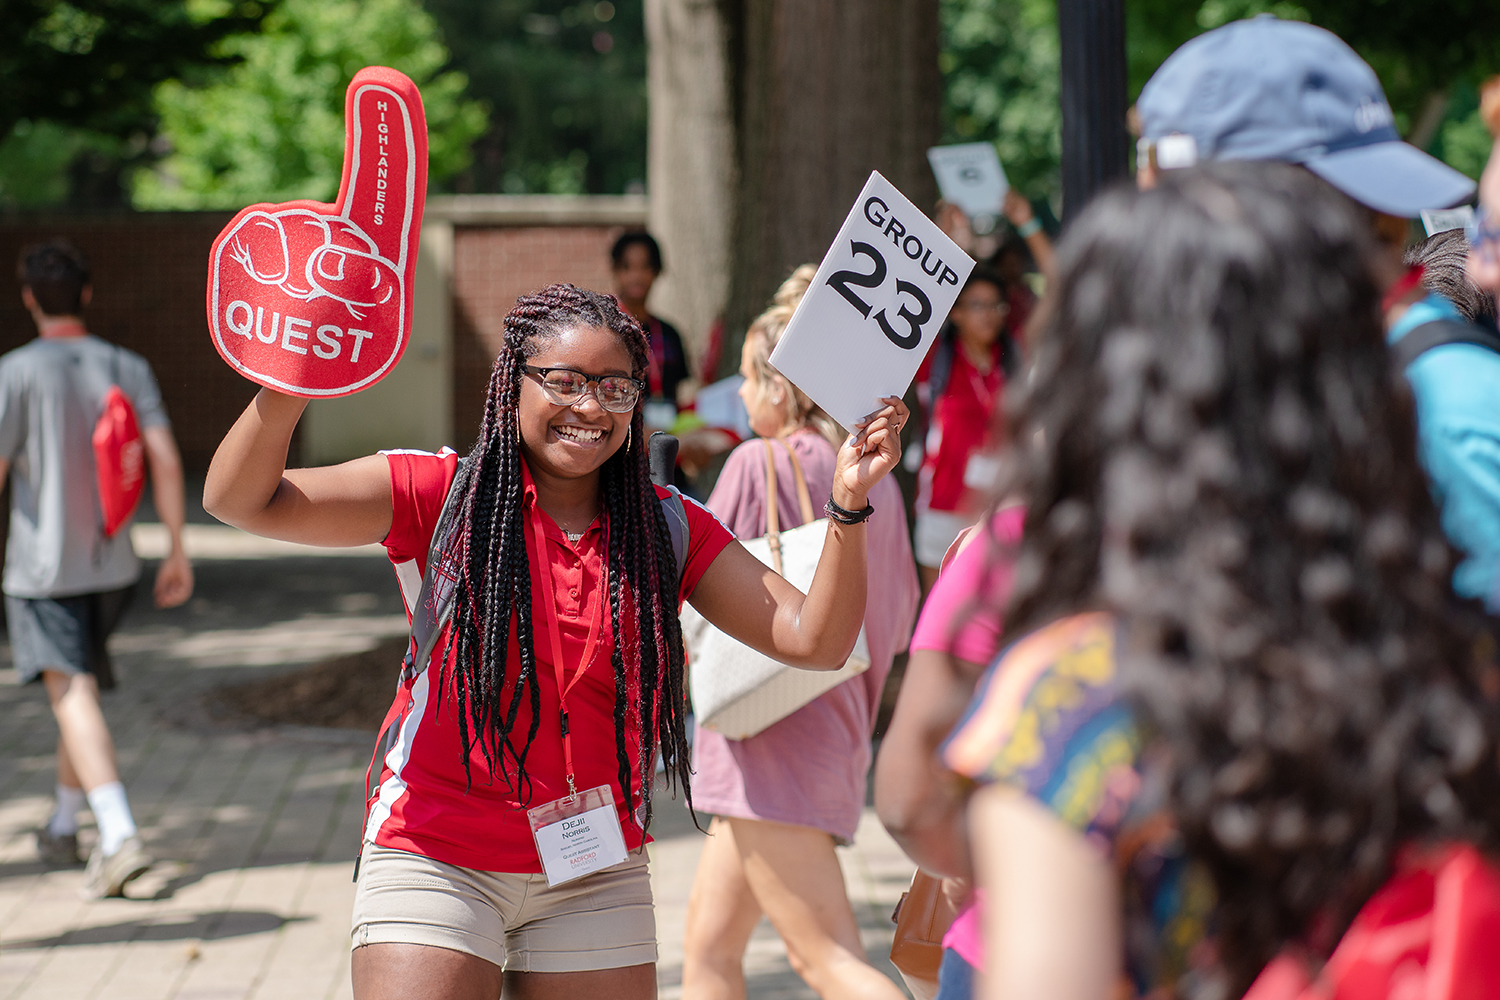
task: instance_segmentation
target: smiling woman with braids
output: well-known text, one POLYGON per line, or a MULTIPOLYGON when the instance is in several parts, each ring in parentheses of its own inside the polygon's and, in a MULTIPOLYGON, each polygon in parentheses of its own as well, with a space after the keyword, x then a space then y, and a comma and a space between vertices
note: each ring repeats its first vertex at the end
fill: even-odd
MULTIPOLYGON (((944 751, 949 765, 981 784, 970 807, 971 842, 986 901, 986 998, 1239 997, 1273 956, 1291 981, 1316 974, 1354 915, 1393 873, 1419 882, 1445 842, 1466 842, 1493 856, 1500 833, 1496 701, 1500 680, 1446 585, 1452 557, 1415 455, 1412 409, 1394 384, 1385 353, 1368 229, 1344 199, 1307 171, 1273 164, 1220 164, 1165 174, 1156 190, 1107 193, 1077 219, 1059 249, 1059 280, 1044 308, 1036 356, 1013 426, 1024 447, 1012 472, 1029 503, 1002 652, 944 751)), ((1427 977, 1429 921, 1363 954, 1393 974, 1427 977)), ((1261 982, 1259 996, 1297 998, 1301 989, 1261 982)), ((1387 997, 1358 989, 1339 997, 1387 997)))
POLYGON ((685 729, 684 654, 677 614, 684 598, 720 628, 781 661, 816 670, 839 667, 853 647, 865 608, 867 493, 896 463, 905 408, 892 399, 840 448, 831 501, 855 515, 831 526, 814 581, 805 596, 750 556, 704 508, 650 484, 639 403, 649 358, 642 329, 610 296, 554 284, 520 300, 507 317, 478 440, 469 455, 390 452, 327 468, 286 470, 287 447, 306 401, 263 389, 221 443, 205 484, 205 507, 218 518, 261 535, 322 545, 386 544, 411 613, 424 615, 418 591, 432 551, 436 601, 451 582, 452 604, 427 664, 408 660, 387 722, 391 749, 376 761, 355 904, 352 978, 357 999, 548 997, 629 1000, 655 996, 655 930, 644 846, 656 752, 691 802, 685 729), (581 829, 602 839, 594 856, 545 846, 581 829), (566 870, 572 856, 590 873, 549 886, 542 858, 566 870), (610 834, 622 839, 627 860, 595 871, 588 857, 609 857, 610 834))

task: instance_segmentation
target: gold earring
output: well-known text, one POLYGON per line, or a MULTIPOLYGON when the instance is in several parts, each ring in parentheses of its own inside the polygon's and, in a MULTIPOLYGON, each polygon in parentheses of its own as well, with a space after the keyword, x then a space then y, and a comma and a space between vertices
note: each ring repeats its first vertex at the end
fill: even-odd
POLYGON ((632 439, 633 424, 627 427, 627 440, 625 446, 628 453, 630 449, 632 439))

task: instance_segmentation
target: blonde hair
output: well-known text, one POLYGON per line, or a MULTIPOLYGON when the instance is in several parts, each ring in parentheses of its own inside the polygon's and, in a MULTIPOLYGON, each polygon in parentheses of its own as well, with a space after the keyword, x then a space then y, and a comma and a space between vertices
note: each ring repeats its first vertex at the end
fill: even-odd
POLYGON ((772 305, 752 322, 745 335, 750 359, 759 382, 762 401, 781 408, 784 415, 783 426, 810 427, 817 431, 837 449, 847 436, 846 431, 826 412, 776 370, 769 362, 769 358, 816 273, 815 265, 805 264, 795 269, 779 288, 772 299, 772 305), (769 401, 768 394, 773 383, 786 389, 780 404, 769 401))

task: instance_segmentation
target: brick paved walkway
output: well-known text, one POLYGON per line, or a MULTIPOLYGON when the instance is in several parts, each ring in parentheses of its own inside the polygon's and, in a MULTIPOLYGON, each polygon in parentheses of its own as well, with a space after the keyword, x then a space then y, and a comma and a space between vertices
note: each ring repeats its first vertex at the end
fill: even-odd
MULTIPOLYGON (((198 593, 186 608, 158 613, 143 590, 113 645, 123 685, 104 702, 137 821, 162 864, 131 887, 132 899, 80 902, 81 870, 46 871, 35 859, 33 831, 51 806, 56 730, 40 686, 18 687, 6 652, 0 653, 0 958, 0 1000, 225 1000, 249 998, 312 1000, 350 996, 346 927, 354 892, 350 879, 361 817, 361 790, 372 734, 316 729, 246 730, 215 723, 200 706, 202 693, 223 682, 264 676, 335 653, 356 651, 405 628, 389 565, 372 556, 310 557, 221 538, 220 559, 198 561, 198 593)), ((687 894, 702 839, 678 806, 661 804, 651 866, 658 910, 661 996, 680 997, 681 938, 687 894)), ((867 811, 857 846, 840 853, 873 960, 889 949, 890 910, 912 870, 867 811)), ((779 941, 763 921, 746 960, 753 998, 812 997, 788 966, 779 941)), ((85 847, 94 834, 85 812, 85 847)))

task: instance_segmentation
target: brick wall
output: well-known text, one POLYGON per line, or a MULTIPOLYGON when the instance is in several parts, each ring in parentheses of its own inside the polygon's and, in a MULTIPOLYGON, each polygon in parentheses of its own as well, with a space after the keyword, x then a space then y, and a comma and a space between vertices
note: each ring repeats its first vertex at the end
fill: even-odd
POLYGON ((458 226, 454 233, 454 439, 466 448, 477 433, 493 363, 502 342, 504 318, 520 296, 552 282, 564 281, 599 291, 612 290, 609 255, 610 246, 623 229, 613 226, 502 227, 458 226))
POLYGON ((34 324, 21 303, 13 265, 24 245, 59 235, 69 239, 90 258, 95 295, 84 316, 91 332, 145 355, 154 368, 188 470, 202 472, 221 438, 252 396, 256 387, 236 374, 219 358, 211 343, 205 316, 205 270, 212 241, 230 217, 228 213, 146 213, 99 216, 17 216, 0 221, 0 352, 18 347, 37 336, 34 324))
MULTIPOLYGON (((12 265, 23 245, 58 235, 71 239, 91 259, 96 293, 85 318, 94 333, 142 353, 154 366, 189 472, 202 474, 220 440, 253 395, 256 387, 233 372, 216 354, 207 331, 204 302, 207 259, 212 241, 230 217, 229 213, 144 213, 103 216, 0 216, 0 352, 20 346, 35 336, 34 324, 21 305, 12 265)), ((519 296, 558 280, 600 290, 611 289, 608 251, 621 226, 560 224, 521 226, 459 224, 454 232, 454 444, 467 446, 476 434, 493 361, 498 352, 504 317, 519 296)))

